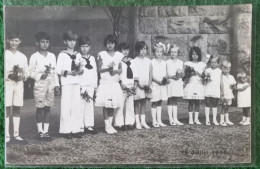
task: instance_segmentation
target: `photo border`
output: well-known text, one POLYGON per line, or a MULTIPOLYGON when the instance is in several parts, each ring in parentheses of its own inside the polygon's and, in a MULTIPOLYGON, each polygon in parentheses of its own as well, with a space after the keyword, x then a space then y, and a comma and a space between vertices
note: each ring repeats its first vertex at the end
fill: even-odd
MULTIPOLYGON (((2 69, 0 72, 0 92, 1 96, 0 103, 1 108, 0 117, 0 168, 5 168, 5 153, 4 130, 4 84, 4 31, 3 6, 72 6, 183 6, 206 5, 225 5, 248 4, 252 4, 252 55, 251 57, 252 61, 251 63, 252 77, 251 81, 252 85, 252 104, 251 115, 252 119, 251 138, 251 164, 229 164, 217 165, 219 167, 255 167, 260 166, 259 156, 260 154, 260 97, 255 93, 260 93, 260 50, 257 54, 257 49, 260 49, 260 31, 259 25, 260 23, 260 19, 256 20, 260 17, 260 1, 256 0, 3 0, 3 2, 0 2, 1 10, 1 16, 0 23, 1 27, 0 38, 0 53, 1 51, 0 60, 0 66, 2 69)), ((91 167, 118 167, 122 168, 137 167, 183 167, 187 168, 202 167, 212 167, 216 168, 216 165, 205 164, 187 164, 181 165, 177 164, 167 165, 156 165, 152 164, 144 165, 106 165, 85 165, 91 167)), ((80 167, 78 166, 70 166, 66 165, 66 167, 80 167)), ((52 166, 46 166, 46 168, 50 168, 52 166)))

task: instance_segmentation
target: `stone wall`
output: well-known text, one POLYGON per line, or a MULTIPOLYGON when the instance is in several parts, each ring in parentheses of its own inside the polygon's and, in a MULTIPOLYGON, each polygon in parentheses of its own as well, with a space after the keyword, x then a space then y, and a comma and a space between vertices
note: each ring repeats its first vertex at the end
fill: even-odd
POLYGON ((180 47, 180 59, 186 61, 188 58, 188 54, 190 47, 194 46, 198 46, 202 49, 203 57, 204 62, 206 59, 205 57, 207 53, 212 54, 217 54, 224 58, 230 58, 230 30, 231 28, 230 23, 231 19, 230 14, 230 6, 168 6, 166 7, 163 6, 159 7, 139 7, 138 14, 137 39, 146 41, 151 49, 151 48, 158 38, 158 35, 166 37, 166 41, 175 44, 180 47))

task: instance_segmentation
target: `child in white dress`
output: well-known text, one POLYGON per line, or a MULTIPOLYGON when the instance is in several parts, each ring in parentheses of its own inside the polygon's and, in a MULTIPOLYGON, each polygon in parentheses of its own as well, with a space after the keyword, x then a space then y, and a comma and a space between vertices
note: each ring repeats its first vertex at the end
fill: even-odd
POLYGON ((163 51, 163 47, 157 43, 154 47, 153 51, 155 55, 155 57, 152 61, 152 77, 151 90, 152 88, 151 99, 152 105, 151 109, 152 119, 152 123, 153 127, 163 127, 167 126, 163 123, 162 124, 161 115, 161 105, 163 100, 165 101, 168 99, 167 94, 167 90, 166 86, 169 81, 167 78, 166 62, 162 59, 163 51))
POLYGON ((213 120, 213 124, 215 125, 219 125, 219 123, 217 121, 217 107, 220 96, 220 89, 221 73, 222 73, 220 68, 219 67, 219 57, 211 55, 208 62, 209 68, 207 68, 203 74, 204 81, 205 87, 205 111, 206 121, 206 125, 210 125, 209 115, 210 111, 210 108, 212 108, 213 120))
POLYGON ((77 35, 71 31, 69 31, 63 34, 64 43, 66 46, 66 50, 61 51, 58 56, 56 70, 57 74, 60 75, 62 92, 61 99, 61 107, 60 122, 60 126, 59 133, 61 133, 64 138, 68 139, 72 139, 72 137, 78 138, 82 138, 81 132, 82 130, 82 122, 83 116, 81 112, 80 87, 80 75, 82 75, 83 71, 80 66, 81 58, 81 54, 74 50, 76 43, 77 35))
POLYGON ((170 56, 171 58, 167 60, 167 76, 169 80, 170 83, 167 86, 168 101, 167 103, 169 120, 169 124, 172 125, 183 125, 183 123, 179 122, 177 116, 177 104, 178 98, 183 97, 183 83, 182 79, 184 63, 176 57, 178 57, 179 46, 174 45, 172 46, 171 46, 169 50, 170 56))
POLYGON ((251 99, 251 88, 249 82, 248 84, 248 79, 247 75, 243 72, 244 73, 238 73, 237 78, 237 82, 238 82, 236 87, 234 89, 238 91, 237 96, 237 105, 238 107, 243 109, 243 118, 240 124, 245 125, 250 125, 250 117, 251 99))
POLYGON ((106 47, 106 51, 103 51, 99 52, 98 57, 98 65, 97 69, 100 74, 101 79, 100 80, 100 85, 98 86, 97 93, 96 101, 95 105, 99 107, 103 107, 103 114, 105 125, 105 130, 108 134, 112 134, 117 133, 117 132, 112 125, 114 110, 120 107, 122 102, 123 96, 122 90, 119 83, 120 77, 121 71, 122 73, 121 67, 121 63, 120 63, 123 57, 124 57, 122 53, 115 51, 117 44, 117 38, 113 35, 109 35, 105 37, 104 42, 104 46, 106 47))
POLYGON ((222 107, 220 115, 220 125, 222 126, 233 125, 233 124, 229 119, 228 107, 232 104, 232 99, 234 98, 233 91, 232 91, 234 87, 236 84, 235 78, 231 75, 229 73, 231 69, 231 63, 228 61, 226 60, 222 62, 221 66, 222 70, 221 83, 221 97, 222 107))
MULTIPOLYGON (((183 98, 189 100, 188 108, 189 114, 189 124, 194 124, 194 122, 197 124, 201 124, 198 118, 199 116, 200 100, 204 100, 204 87, 202 83, 202 77, 201 79, 202 74, 205 69, 206 65, 205 63, 201 61, 201 49, 198 47, 193 47, 190 49, 189 56, 189 61, 184 63, 186 69, 189 67, 191 71, 190 72, 191 77, 188 80, 188 82, 184 89, 184 94, 183 98), (193 122, 193 120, 193 111, 195 111, 195 117, 193 122)), ((186 77, 187 73, 185 70, 185 75, 186 77)))
POLYGON ((151 74, 152 72, 151 61, 150 59, 146 57, 148 48, 147 44, 143 41, 139 41, 135 43, 135 48, 137 56, 134 60, 135 65, 136 65, 138 77, 138 83, 136 91, 136 93, 134 96, 134 100, 135 118, 136 128, 138 129, 142 129, 142 127, 149 129, 150 127, 146 124, 145 117, 145 108, 147 96, 151 93, 150 87, 152 78, 151 74), (140 120, 139 116, 141 116, 141 122, 140 124, 140 120))
POLYGON ((49 132, 50 114, 50 108, 54 103, 54 91, 59 92, 59 80, 57 75, 55 71, 56 65, 56 58, 54 54, 48 51, 50 43, 50 39, 49 35, 45 32, 38 32, 35 36, 36 44, 38 47, 38 51, 31 56, 30 59, 29 69, 30 77, 35 80, 34 89, 34 94, 36 110, 36 120, 38 131, 38 139, 46 141, 50 141, 51 139, 49 132))
POLYGON ((124 57, 121 61, 122 68, 122 72, 120 75, 120 85, 123 92, 123 98, 122 102, 115 115, 115 121, 114 125, 118 127, 119 129, 124 131, 127 130, 132 130, 135 122, 134 106, 134 102, 133 98, 136 91, 138 80, 137 74, 137 70, 133 59, 129 56, 129 52, 130 46, 125 42, 121 42, 118 47, 118 49, 124 56, 124 57))
POLYGON ((97 73, 97 67, 95 57, 89 54, 89 51, 91 47, 91 42, 88 36, 81 36, 78 41, 79 45, 80 52, 82 56, 82 68, 84 72, 81 77, 80 75, 81 106, 81 111, 83 115, 83 128, 85 133, 90 133, 94 134, 96 133, 93 128, 94 126, 94 103, 93 105, 94 91, 96 90, 97 86, 97 78, 98 80, 97 73))

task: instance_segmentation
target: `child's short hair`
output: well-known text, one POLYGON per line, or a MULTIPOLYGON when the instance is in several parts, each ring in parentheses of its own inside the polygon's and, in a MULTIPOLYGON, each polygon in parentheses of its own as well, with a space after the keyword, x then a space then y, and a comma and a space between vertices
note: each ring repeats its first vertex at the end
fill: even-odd
POLYGON ((63 39, 64 41, 69 40, 76 40, 77 38, 77 34, 71 31, 68 31, 63 34, 63 39))
POLYGON ((129 50, 130 49, 130 45, 129 44, 125 42, 120 42, 122 43, 119 43, 118 47, 118 51, 122 52, 120 51, 124 50, 128 50, 127 49, 129 50))
POLYGON ((7 34, 7 38, 8 40, 17 38, 21 39, 21 35, 20 32, 14 31, 12 32, 8 32, 7 34))
POLYGON ((164 47, 161 43, 157 43, 153 46, 152 51, 154 54, 156 50, 161 49, 162 49, 163 53, 164 51, 164 47))
POLYGON ((177 45, 173 44, 174 45, 170 45, 169 49, 168 54, 170 54, 172 49, 176 49, 179 53, 179 47, 177 45))
POLYGON ((247 76, 245 72, 241 72, 237 74, 237 79, 240 83, 242 78, 246 78, 247 76))
POLYGON ((221 67, 221 68, 226 67, 227 68, 231 68, 231 64, 228 60, 224 60, 223 62, 222 60, 221 67))
POLYGON ((88 36, 80 36, 78 40, 78 43, 79 47, 83 45, 87 45, 86 44, 90 46, 91 44, 91 42, 88 36))
POLYGON ((35 34, 35 40, 38 42, 44 39, 46 40, 50 40, 50 38, 49 34, 43 31, 41 31, 35 34))
POLYGON ((191 48, 189 54, 189 60, 192 61, 193 61, 192 55, 194 51, 198 56, 198 61, 201 61, 202 56, 201 53, 201 49, 198 47, 195 46, 191 48))
POLYGON ((220 61, 219 57, 216 55, 210 55, 210 57, 207 63, 207 67, 210 67, 210 64, 212 59, 217 59, 218 64, 220 61))
POLYGON ((115 49, 116 49, 118 44, 118 40, 116 36, 112 34, 110 34, 106 36, 103 43, 106 48, 107 43, 110 42, 115 44, 115 49))
POLYGON ((137 42, 136 42, 135 46, 135 50, 137 54, 138 55, 139 55, 141 50, 145 47, 146 47, 148 51, 148 47, 147 44, 143 41, 139 41, 137 42))

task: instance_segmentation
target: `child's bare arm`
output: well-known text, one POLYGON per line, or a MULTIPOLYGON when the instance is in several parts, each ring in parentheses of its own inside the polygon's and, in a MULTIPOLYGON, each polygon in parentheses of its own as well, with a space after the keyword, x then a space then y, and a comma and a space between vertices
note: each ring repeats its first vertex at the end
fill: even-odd
POLYGON ((233 90, 242 91, 243 91, 249 87, 251 85, 242 86, 244 87, 239 88, 235 85, 234 87, 233 85, 233 90))

